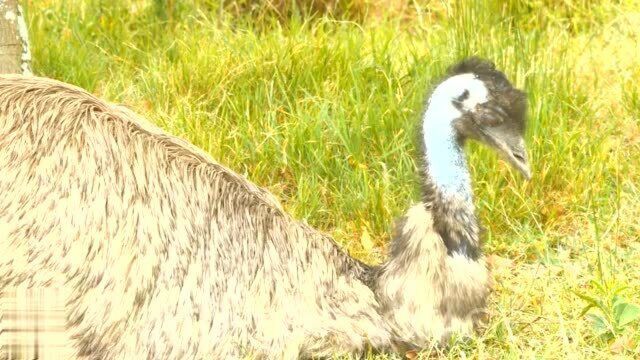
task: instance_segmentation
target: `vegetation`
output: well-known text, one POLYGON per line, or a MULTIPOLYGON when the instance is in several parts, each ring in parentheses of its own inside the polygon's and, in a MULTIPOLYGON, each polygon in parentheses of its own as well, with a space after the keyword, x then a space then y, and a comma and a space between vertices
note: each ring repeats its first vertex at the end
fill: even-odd
POLYGON ((526 182, 488 150, 473 144, 469 150, 478 210, 485 228, 485 251, 490 254, 495 282, 486 324, 473 340, 455 342, 445 358, 635 358, 640 352, 640 137, 640 2, 623 0, 419 1, 385 0, 233 2, 206 0, 172 1, 27 0, 26 5, 36 73, 84 87, 102 97, 124 103, 162 127, 208 151, 215 159, 272 191, 293 215, 332 235, 354 256, 374 264, 382 260, 393 220, 420 197, 415 152, 418 123, 429 88, 450 64, 468 54, 490 58, 520 87, 526 89, 530 99, 528 142, 534 177, 526 182))

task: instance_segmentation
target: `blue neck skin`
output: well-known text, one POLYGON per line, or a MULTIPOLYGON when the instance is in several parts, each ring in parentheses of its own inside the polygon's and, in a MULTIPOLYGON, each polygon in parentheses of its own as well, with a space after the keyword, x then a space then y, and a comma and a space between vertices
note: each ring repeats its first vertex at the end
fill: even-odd
POLYGON ((436 190, 445 198, 456 198, 472 204, 472 192, 470 176, 464 152, 456 137, 453 121, 463 114, 449 101, 441 101, 433 95, 423 121, 423 131, 428 175, 436 190))

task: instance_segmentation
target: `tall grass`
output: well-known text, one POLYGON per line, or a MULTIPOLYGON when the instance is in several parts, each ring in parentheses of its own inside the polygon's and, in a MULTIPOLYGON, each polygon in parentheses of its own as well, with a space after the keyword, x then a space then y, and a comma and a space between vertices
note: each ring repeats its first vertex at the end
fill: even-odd
POLYGON ((345 5, 339 12, 305 6, 305 2, 282 2, 286 12, 253 2, 173 1, 94 1, 26 0, 36 73, 79 85, 112 101, 125 103, 172 133, 185 138, 212 154, 216 159, 275 193, 292 214, 333 235, 351 254, 373 264, 382 260, 392 220, 419 198, 415 141, 421 111, 432 82, 452 63, 470 54, 490 58, 528 93, 530 105, 527 141, 535 177, 528 184, 490 151, 474 144, 469 150, 478 210, 485 228, 485 248, 494 258, 495 287, 487 326, 473 341, 455 344, 447 356, 489 358, 581 358, 634 357, 640 350, 640 331, 636 320, 603 335, 593 317, 581 315, 585 297, 610 299, 613 289, 630 304, 640 302, 639 218, 640 214, 640 120, 640 70, 639 52, 640 4, 633 1, 523 1, 389 2, 389 15, 365 2, 317 2, 326 8, 345 5))

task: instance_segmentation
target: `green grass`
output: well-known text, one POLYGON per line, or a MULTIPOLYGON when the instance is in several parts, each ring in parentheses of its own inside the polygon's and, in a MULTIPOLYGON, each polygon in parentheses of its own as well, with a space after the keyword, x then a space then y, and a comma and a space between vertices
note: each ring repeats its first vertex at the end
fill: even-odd
POLYGON ((289 9, 285 16, 257 9, 250 18, 212 1, 95 1, 26 0, 35 73, 79 85, 111 101, 125 103, 162 127, 208 151, 215 159, 272 191, 293 215, 332 235, 354 256, 375 264, 383 259, 391 222, 419 198, 415 153, 417 125, 428 89, 448 65, 468 54, 491 58, 519 86, 527 90, 530 99, 528 145, 535 177, 527 183, 488 150, 475 144, 469 149, 477 206, 486 231, 485 250, 494 257, 495 291, 491 297, 489 322, 473 341, 454 344, 447 357, 500 358, 635 358, 640 351, 640 327, 638 321, 625 322, 624 303, 640 304, 640 159, 640 4, 636 1, 525 1, 413 2, 385 17, 357 2, 358 16, 349 16, 349 6, 337 18, 289 9))

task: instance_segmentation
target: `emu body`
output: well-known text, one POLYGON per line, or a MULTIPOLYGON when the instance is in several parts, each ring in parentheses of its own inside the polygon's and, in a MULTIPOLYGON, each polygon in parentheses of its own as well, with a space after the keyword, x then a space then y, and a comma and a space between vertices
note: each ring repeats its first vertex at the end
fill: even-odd
POLYGON ((465 232, 438 232, 438 223, 446 231, 466 224, 436 219, 452 207, 432 181, 425 181, 429 190, 425 202, 412 207, 398 224, 388 261, 374 268, 349 257, 328 236, 289 216, 269 193, 211 159, 207 154, 156 128, 126 108, 106 103, 78 88, 49 79, 6 75, 0 77, 0 293, 13 286, 56 287, 67 291, 65 325, 76 357, 109 359, 158 358, 291 358, 362 353, 369 346, 381 351, 420 348, 444 340, 453 332, 469 333, 488 293, 488 275, 482 254, 471 257, 451 249, 451 244, 462 244, 465 232))
POLYGON ((225 358, 246 353, 274 358, 344 351, 363 349, 367 340, 379 346, 389 341, 372 291, 357 278, 364 273, 363 265, 343 254, 328 237, 289 217, 269 194, 215 162, 203 153, 181 141, 152 128, 126 109, 107 104, 79 89, 52 80, 14 76, 0 77, 0 288, 27 283, 31 286, 54 286, 69 289, 67 324, 79 355, 94 358, 225 358))

